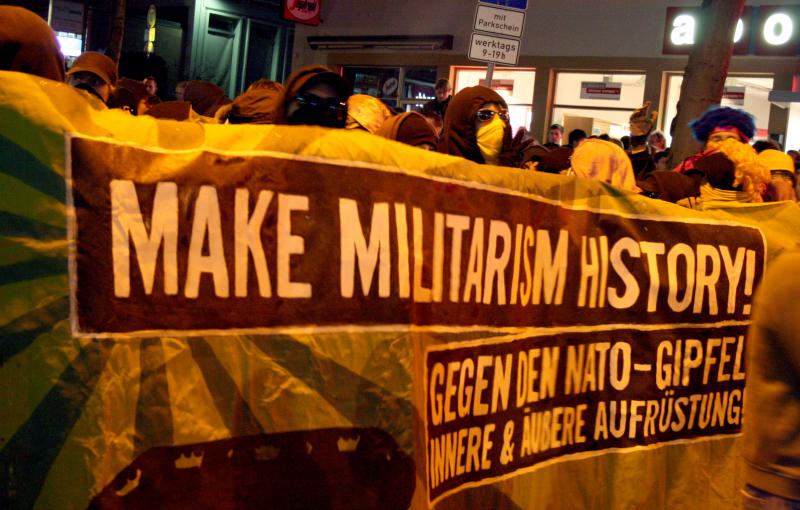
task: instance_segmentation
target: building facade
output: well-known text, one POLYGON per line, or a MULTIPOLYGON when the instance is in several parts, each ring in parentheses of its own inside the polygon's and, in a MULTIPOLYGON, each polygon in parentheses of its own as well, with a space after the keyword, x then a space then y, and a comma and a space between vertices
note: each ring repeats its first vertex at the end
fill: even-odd
MULTIPOLYGON (((517 66, 496 66, 491 85, 505 97, 511 108, 512 124, 528 128, 537 139, 544 139, 550 123, 589 125, 593 131, 619 135, 625 132, 630 111, 648 100, 661 112, 658 126, 668 137, 693 36, 692 11, 700 2, 653 0, 648 2, 563 0, 559 2, 528 2, 517 66)), ((482 82, 486 75, 485 64, 467 59, 477 2, 460 0, 388 2, 384 0, 339 0, 324 2, 320 27, 295 26, 293 68, 315 62, 340 67, 358 91, 375 95, 406 110, 432 96, 435 77, 449 77, 456 90, 482 82)), ((770 100, 770 92, 798 90, 800 70, 800 1, 765 0, 747 2, 735 55, 731 61, 723 104, 746 109, 757 118, 758 138, 774 137, 790 148, 800 147, 800 107, 790 100, 770 100)))
MULTIPOLYGON (((120 66, 121 75, 138 79, 148 75, 156 75, 162 97, 170 98, 177 82, 189 79, 208 80, 222 87, 231 98, 237 95, 259 77, 283 81, 290 71, 295 25, 282 19, 282 2, 278 0, 127 0, 125 7, 125 28, 120 66), (146 55, 144 50, 148 23, 148 12, 151 5, 155 7, 153 54, 146 55)), ((13 0, 14 4, 28 8, 48 20, 58 36, 68 61, 86 50, 105 51, 108 46, 116 2, 105 0, 13 0)))

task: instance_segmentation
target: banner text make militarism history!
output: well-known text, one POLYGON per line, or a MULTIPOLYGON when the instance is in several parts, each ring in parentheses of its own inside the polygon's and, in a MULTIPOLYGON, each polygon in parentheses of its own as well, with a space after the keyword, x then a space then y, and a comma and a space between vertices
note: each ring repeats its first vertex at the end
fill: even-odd
POLYGON ((76 216, 77 266, 76 298, 79 330, 88 333, 120 333, 162 329, 171 330, 236 329, 311 324, 400 324, 515 327, 643 322, 650 315, 662 323, 740 320, 748 316, 753 287, 763 268, 763 241, 757 229, 736 226, 638 218, 571 209, 527 197, 399 173, 268 156, 231 156, 199 151, 193 155, 161 153, 89 139, 72 139, 72 190, 76 216), (116 172, 113 163, 121 160, 138 162, 135 166, 186 166, 179 172, 150 181, 116 172), (169 314, 142 313, 162 306, 169 314))

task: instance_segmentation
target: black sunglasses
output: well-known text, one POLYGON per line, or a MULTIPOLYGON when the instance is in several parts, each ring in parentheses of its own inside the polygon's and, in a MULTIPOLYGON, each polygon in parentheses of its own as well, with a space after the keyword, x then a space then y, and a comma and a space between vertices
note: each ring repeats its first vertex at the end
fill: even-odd
POLYGON ((476 117, 478 120, 483 122, 491 120, 496 114, 505 122, 509 122, 510 116, 508 111, 502 111, 498 112, 493 110, 487 109, 481 109, 476 112, 476 117))
POLYGON ((346 112, 347 109, 346 104, 336 97, 324 98, 308 92, 298 94, 295 98, 299 104, 316 109, 327 109, 346 112))

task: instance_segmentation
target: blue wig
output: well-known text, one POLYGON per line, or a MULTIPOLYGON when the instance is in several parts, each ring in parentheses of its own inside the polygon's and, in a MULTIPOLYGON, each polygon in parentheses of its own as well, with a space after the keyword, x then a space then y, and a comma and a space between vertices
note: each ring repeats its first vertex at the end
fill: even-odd
POLYGON ((755 120, 752 115, 744 111, 728 107, 711 106, 699 119, 692 120, 689 125, 692 130, 693 136, 698 141, 705 143, 714 129, 718 127, 729 126, 735 127, 745 136, 751 140, 755 134, 755 120))

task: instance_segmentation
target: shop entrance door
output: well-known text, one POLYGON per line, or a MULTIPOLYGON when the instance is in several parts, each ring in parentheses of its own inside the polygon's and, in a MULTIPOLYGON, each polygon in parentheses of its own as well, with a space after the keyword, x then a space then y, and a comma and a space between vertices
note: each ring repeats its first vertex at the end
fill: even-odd
POLYGON ((279 81, 280 43, 281 28, 253 20, 247 20, 247 30, 243 61, 244 67, 239 89, 244 90, 252 83, 259 79, 265 78, 279 81))
POLYGON ((209 81, 223 88, 228 96, 235 95, 238 76, 240 48, 243 22, 241 18, 211 11, 207 12, 207 28, 202 44, 202 56, 195 75, 199 79, 209 81))

